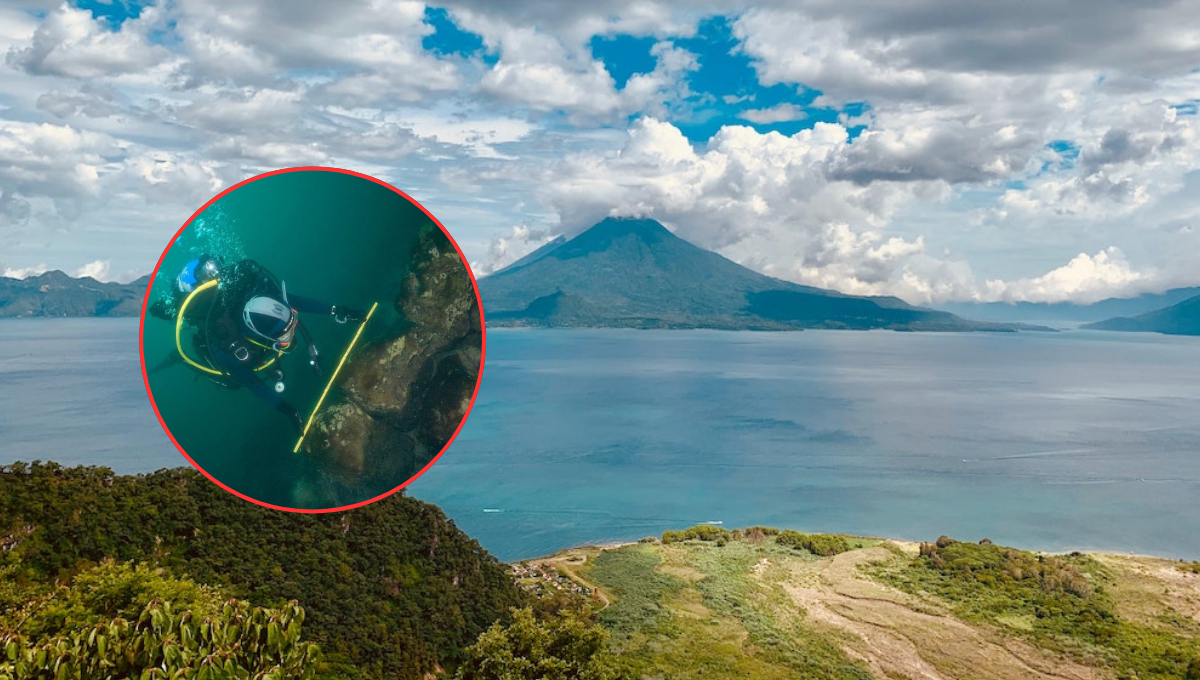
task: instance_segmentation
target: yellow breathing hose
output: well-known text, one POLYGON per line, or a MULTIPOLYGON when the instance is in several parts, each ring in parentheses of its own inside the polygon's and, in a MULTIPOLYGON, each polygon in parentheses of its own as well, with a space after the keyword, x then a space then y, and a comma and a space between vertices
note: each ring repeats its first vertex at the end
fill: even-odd
MULTIPOLYGON (((216 375, 226 375, 225 373, 202 365, 191 359, 182 349, 181 336, 186 311, 195 296, 201 292, 218 285, 219 281, 215 279, 206 282, 195 288, 185 299, 181 305, 177 317, 175 337, 177 349, 182 358, 190 365, 204 372, 216 375)), ((260 371, 268 367, 284 354, 280 351, 261 366, 253 370, 260 371)))
POLYGON ((202 365, 192 360, 182 349, 181 336, 186 310, 195 296, 201 292, 218 285, 218 281, 214 279, 204 283, 194 289, 185 299, 181 305, 177 315, 177 319, 175 336, 177 349, 184 360, 193 367, 205 372, 216 375, 225 375, 222 372, 202 365))
POLYGON ((378 303, 374 303, 361 324, 351 342, 347 347, 340 360, 316 405, 306 423, 302 433, 293 450, 293 453, 297 453, 309 430, 315 417, 352 349, 354 347, 374 312, 378 303))

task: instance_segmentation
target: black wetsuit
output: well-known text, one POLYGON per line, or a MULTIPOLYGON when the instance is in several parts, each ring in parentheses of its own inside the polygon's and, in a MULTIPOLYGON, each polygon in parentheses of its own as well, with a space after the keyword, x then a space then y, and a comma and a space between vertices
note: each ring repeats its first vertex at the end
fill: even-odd
MULTIPOLYGON (((222 384, 235 389, 243 385, 264 402, 291 418, 300 427, 301 419, 295 408, 259 377, 261 372, 272 376, 279 369, 278 362, 260 372, 255 370, 267 364, 277 353, 268 339, 257 336, 244 324, 242 312, 247 302, 258 295, 281 301, 285 298, 283 282, 253 260, 245 259, 229 267, 218 265, 220 286, 214 294, 202 296, 189 304, 184 323, 194 330, 193 349, 199 356, 206 357, 212 368, 226 374, 222 384)), ((287 303, 296 313, 332 314, 339 323, 363 318, 362 310, 332 305, 316 299, 287 293, 287 303)), ((176 321, 179 309, 190 294, 177 285, 154 302, 148 310, 150 314, 168 321, 176 321)), ((307 343, 312 365, 320 373, 316 348, 302 323, 297 322, 296 331, 307 343)), ((173 352, 166 360, 147 371, 149 375, 183 361, 179 354, 173 352)), ((190 282, 196 287, 213 277, 208 276, 190 282)), ((293 336, 290 351, 299 340, 293 336)))
MULTIPOLYGON (((242 308, 254 296, 266 296, 282 300, 283 291, 272 275, 252 260, 243 260, 233 266, 232 271, 222 276, 222 284, 214 303, 216 307, 205 311, 206 319, 201 323, 210 355, 221 370, 269 405, 289 416, 295 416, 296 410, 278 393, 261 379, 255 369, 267 363, 276 352, 265 338, 252 339, 256 335, 246 327, 242 317, 242 308)), ((287 304, 297 312, 330 315, 334 305, 312 298, 288 292, 287 304)), ((311 344, 306 331, 298 325, 298 332, 311 344)), ((293 349, 299 338, 293 338, 293 349)), ((189 309, 189 318, 194 318, 189 309)))

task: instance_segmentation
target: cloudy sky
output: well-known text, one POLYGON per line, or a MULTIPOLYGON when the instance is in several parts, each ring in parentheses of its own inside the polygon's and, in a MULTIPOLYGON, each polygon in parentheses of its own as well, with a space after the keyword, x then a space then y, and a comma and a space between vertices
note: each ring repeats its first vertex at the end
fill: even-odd
POLYGON ((436 5, 388 0, 169 0, 7 1, 0 8, 0 275, 17 276, 52 268, 124 281, 149 271, 176 228, 221 189, 266 170, 304 165, 338 166, 377 176, 414 196, 446 225, 480 275, 496 269, 558 234, 573 235, 607 215, 654 216, 684 238, 772 276, 853 293, 894 294, 916 303, 954 299, 1084 301, 1200 283, 1200 2, 1087 0, 1011 4, 971 0, 793 0, 744 4, 639 0, 460 0, 436 5))

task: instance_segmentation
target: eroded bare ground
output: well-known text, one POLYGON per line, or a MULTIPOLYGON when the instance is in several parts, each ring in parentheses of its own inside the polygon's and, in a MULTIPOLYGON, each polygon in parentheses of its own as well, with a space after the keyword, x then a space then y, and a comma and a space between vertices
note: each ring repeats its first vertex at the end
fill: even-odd
POLYGON ((907 679, 952 680, 974 678, 1003 680, 1033 678, 1083 680, 1103 678, 1099 672, 986 627, 970 625, 952 617, 939 606, 865 578, 858 567, 870 562, 895 559, 895 555, 883 547, 864 548, 814 562, 787 561, 782 564, 760 565, 754 570, 759 579, 777 579, 792 601, 807 613, 806 622, 838 631, 845 653, 866 663, 877 677, 886 680, 907 679))
POLYGON ((1176 615, 1183 619, 1200 624, 1200 574, 1179 569, 1179 562, 1149 557, 1129 555, 1095 554, 1093 556, 1108 568, 1117 572, 1118 577, 1111 589, 1118 608, 1118 614, 1132 621, 1153 625, 1161 620, 1164 613, 1176 615))

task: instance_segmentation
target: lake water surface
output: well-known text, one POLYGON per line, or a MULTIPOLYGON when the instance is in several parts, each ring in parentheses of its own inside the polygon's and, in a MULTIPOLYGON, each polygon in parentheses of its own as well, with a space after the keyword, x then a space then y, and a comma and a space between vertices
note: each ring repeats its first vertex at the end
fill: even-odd
MULTIPOLYGON (((941 534, 1046 550, 1090 548, 1200 559, 1200 338, 1094 332, 975 334, 810 331, 795 333, 688 331, 493 331, 488 332, 487 358, 479 398, 459 437, 439 462, 410 488, 411 495, 438 504, 466 531, 503 560, 531 557, 582 543, 634 539, 711 520, 733 528, 753 524, 931 540, 941 534)), ((0 461, 44 459, 109 466, 122 473, 186 464, 162 431, 146 399, 138 362, 136 320, 0 320, 0 461)))

